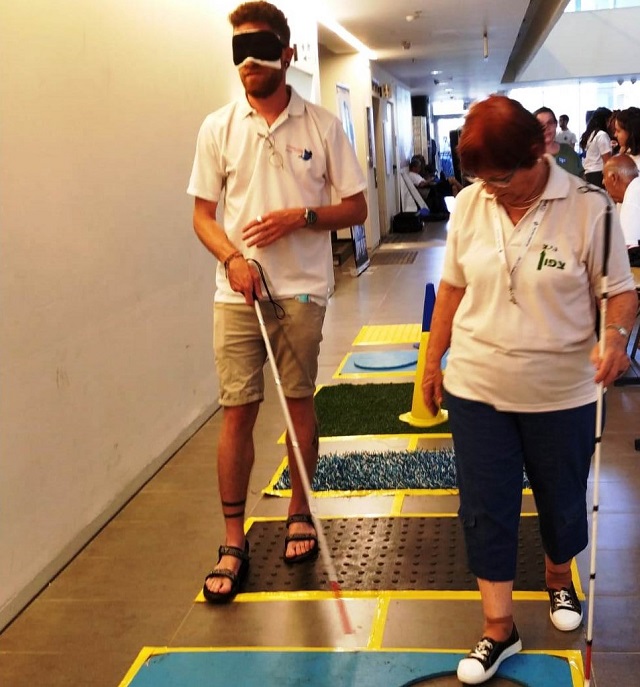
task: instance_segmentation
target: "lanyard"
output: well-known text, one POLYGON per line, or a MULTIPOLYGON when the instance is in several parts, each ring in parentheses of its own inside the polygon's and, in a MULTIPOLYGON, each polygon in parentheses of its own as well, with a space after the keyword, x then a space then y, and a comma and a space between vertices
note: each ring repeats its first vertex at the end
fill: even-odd
POLYGON ((515 273, 527 252, 537 232, 538 228, 541 223, 548 206, 548 200, 544 200, 539 203, 534 214, 530 230, 528 236, 517 257, 512 267, 510 269, 507 261, 504 238, 501 219, 498 210, 497 201, 494 200, 494 234, 499 258, 504 266, 507 276, 510 301, 514 304, 518 304, 515 298, 513 277, 515 273))

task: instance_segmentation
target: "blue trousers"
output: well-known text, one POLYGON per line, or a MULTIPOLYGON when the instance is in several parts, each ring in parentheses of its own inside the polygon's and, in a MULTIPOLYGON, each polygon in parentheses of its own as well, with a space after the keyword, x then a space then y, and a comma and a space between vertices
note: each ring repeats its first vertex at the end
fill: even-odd
POLYGON ((491 581, 507 581, 515 579, 522 494, 523 467, 529 478, 537 507, 543 548, 553 562, 559 564, 568 561, 588 545, 586 491, 591 459, 595 446, 595 403, 567 410, 535 413, 502 412, 489 405, 456 397, 447 393, 446 401, 453 438, 460 495, 459 515, 463 526, 470 570, 478 577, 491 581))

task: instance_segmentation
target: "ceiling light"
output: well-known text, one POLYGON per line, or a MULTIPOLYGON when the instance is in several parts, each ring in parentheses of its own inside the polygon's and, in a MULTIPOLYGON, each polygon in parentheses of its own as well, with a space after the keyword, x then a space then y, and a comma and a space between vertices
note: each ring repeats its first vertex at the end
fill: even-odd
POLYGON ((431 70, 430 74, 434 76, 441 74, 443 72, 440 70, 431 70))
POLYGON ((323 14, 322 14, 317 17, 318 22, 322 24, 340 38, 364 55, 370 60, 377 60, 377 54, 358 39, 335 20, 323 14))
POLYGON ((486 30, 485 29, 483 36, 483 57, 486 61, 488 59, 489 55, 488 35, 486 30))

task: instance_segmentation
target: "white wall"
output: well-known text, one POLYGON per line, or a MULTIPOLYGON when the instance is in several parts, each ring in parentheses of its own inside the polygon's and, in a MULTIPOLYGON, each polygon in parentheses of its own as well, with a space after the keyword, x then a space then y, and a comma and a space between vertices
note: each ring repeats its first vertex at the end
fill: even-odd
POLYGON ((411 102, 411 93, 409 89, 398 83, 396 86, 396 92, 395 96, 396 104, 397 128, 397 142, 400 168, 408 165, 414 151, 413 128, 413 122, 411 102))
MULTIPOLYGON (((192 199, 185 194, 199 127, 205 115, 243 92, 231 59, 231 30, 226 17, 238 0, 59 0, 24 0, 0 4, 0 483, 0 628, 5 625, 201 424, 218 406, 212 349, 212 304, 215 261, 198 242, 191 227, 192 199)), ((308 55, 317 55, 316 23, 297 4, 282 0, 295 36, 304 36, 308 55)), ((317 56, 311 89, 317 88, 317 56)))
POLYGON ((360 165, 368 180, 367 200, 368 204, 368 216, 365 222, 365 232, 369 251, 380 243, 380 231, 378 219, 377 200, 373 171, 369 166, 367 161, 368 151, 366 108, 371 106, 371 74, 369 62, 366 58, 358 54, 338 55, 323 49, 320 55, 320 92, 322 105, 339 117, 336 87, 339 84, 349 89, 351 110, 355 135, 356 152, 360 165))
MULTIPOLYGON (((368 138, 366 110, 373 106, 372 79, 391 85, 391 93, 388 101, 394 104, 394 122, 396 157, 400 165, 406 165, 412 146, 412 129, 410 89, 372 62, 358 54, 337 54, 322 49, 320 57, 321 104, 338 116, 336 92, 336 83, 349 88, 356 143, 356 152, 362 168, 367 173, 368 185, 367 197, 369 210, 365 226, 368 250, 376 247, 391 223, 391 217, 400 210, 397 205, 397 176, 393 173, 383 180, 384 165, 378 165, 378 187, 376 187, 374 171, 368 164, 368 138), (382 228, 379 213, 379 193, 383 194, 387 217, 383 218, 384 224, 382 228)), ((379 140, 376 152, 377 160, 382 161, 383 151, 379 140)), ((380 103, 383 107, 387 101, 383 99, 380 103)))
POLYGON ((314 103, 320 102, 319 66, 317 32, 317 24, 314 18, 299 0, 277 0, 273 2, 286 14, 291 34, 291 46, 296 48, 296 55, 287 72, 287 83, 292 86, 302 97, 314 103))
MULTIPOLYGON (((408 87, 380 67, 376 62, 371 62, 372 76, 379 84, 388 86, 390 93, 390 98, 381 100, 380 107, 383 119, 388 111, 387 102, 391 102, 393 106, 393 146, 395 146, 391 163, 397 165, 390 175, 384 169, 378 173, 379 180, 384 173, 384 183, 380 184, 385 193, 384 202, 381 206, 386 214, 381 219, 381 231, 383 235, 389 231, 392 225, 393 216, 400 211, 400 193, 399 170, 408 163, 413 145, 413 129, 411 107, 411 93, 408 87)), ((380 156, 384 155, 381 149, 380 156)))
POLYGON ((640 43, 637 38, 640 25, 640 7, 620 9, 585 12, 564 13, 550 33, 544 44, 520 77, 518 83, 533 81, 547 81, 590 77, 637 75, 640 70, 640 43))
POLYGON ((212 357, 212 304, 214 261, 198 243, 191 227, 192 200, 185 193, 199 125, 206 114, 239 93, 240 84, 231 62, 227 2, 202 0, 82 0, 25 0, 0 4, 0 308, 0 624, 1 628, 215 408, 217 393, 212 357))

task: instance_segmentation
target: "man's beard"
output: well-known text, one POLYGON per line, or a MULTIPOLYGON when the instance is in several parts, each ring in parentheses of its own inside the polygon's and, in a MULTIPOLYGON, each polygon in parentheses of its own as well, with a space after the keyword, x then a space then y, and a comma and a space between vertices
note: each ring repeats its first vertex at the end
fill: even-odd
POLYGON ((245 77, 241 75, 241 79, 245 88, 246 94, 254 98, 261 99, 266 98, 274 94, 280 85, 283 77, 283 71, 265 68, 259 72, 255 72, 245 77))

